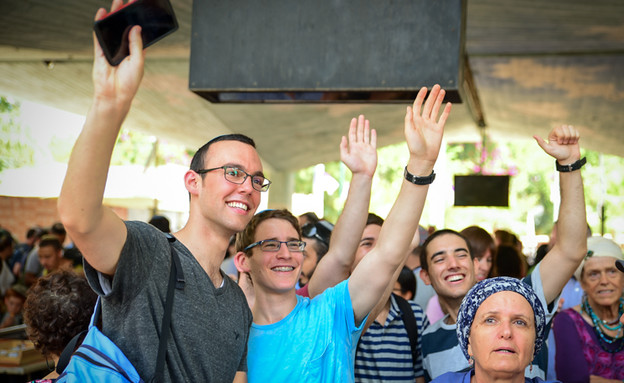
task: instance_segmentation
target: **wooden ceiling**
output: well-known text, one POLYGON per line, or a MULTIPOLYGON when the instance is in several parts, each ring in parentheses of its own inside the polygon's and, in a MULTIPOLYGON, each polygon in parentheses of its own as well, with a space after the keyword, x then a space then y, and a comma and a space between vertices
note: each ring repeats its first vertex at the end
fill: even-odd
MULTIPOLYGON (((555 124, 573 124, 581 130, 583 147, 621 156, 624 141, 624 2, 617 0, 467 0, 466 49, 487 126, 485 131, 494 139, 528 138, 535 134, 545 135, 555 124)), ((147 50, 145 77, 125 126, 195 148, 214 136, 226 132, 241 132, 253 137, 267 166, 276 170, 287 171, 337 159, 340 136, 345 133, 351 117, 364 113, 378 131, 380 145, 402 142, 402 121, 405 105, 345 104, 317 105, 293 104, 211 104, 188 90, 192 0, 172 0, 180 26, 179 30, 147 50)), ((107 7, 109 3, 99 0, 1 0, 0 5, 0 94, 11 95, 84 115, 89 108, 92 89, 91 85, 92 19, 98 7, 107 7)), ((447 124, 448 141, 479 140, 480 133, 465 104, 457 104, 447 124)), ((52 120, 48 128, 55 129, 52 120)))

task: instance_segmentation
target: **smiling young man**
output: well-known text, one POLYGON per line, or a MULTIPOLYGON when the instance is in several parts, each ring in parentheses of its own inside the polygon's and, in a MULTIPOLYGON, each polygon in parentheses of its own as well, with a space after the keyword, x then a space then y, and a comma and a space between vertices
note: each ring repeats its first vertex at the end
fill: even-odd
MULTIPOLYGON (((241 289, 220 270, 230 237, 244 228, 252 217, 260 201, 260 193, 267 190, 270 182, 263 176, 261 161, 251 138, 236 134, 217 137, 198 150, 183 181, 190 196, 189 219, 185 226, 174 235, 177 240, 170 244, 166 235, 156 228, 144 222, 125 222, 102 204, 102 200, 111 156, 117 136, 142 79, 144 59, 139 26, 130 31, 130 55, 120 65, 113 67, 108 64, 96 39, 93 75, 94 98, 82 131, 73 149, 58 205, 60 216, 69 234, 84 255, 85 271, 91 286, 102 298, 102 331, 125 353, 145 382, 154 376, 169 274, 172 261, 171 248, 178 254, 185 279, 184 292, 176 292, 173 302, 172 327, 167 346, 164 382, 246 382, 246 345, 252 316, 241 289)), ((111 13, 123 6, 121 0, 114 0, 111 13)), ((103 18, 107 12, 101 8, 96 15, 96 20, 103 18)))
MULTIPOLYGON (((467 240, 459 233, 452 230, 441 230, 432 234, 423 244, 421 255, 421 276, 426 283, 432 285, 437 294, 441 307, 447 314, 424 331, 422 342, 423 346, 423 362, 426 380, 430 380, 450 371, 456 372, 469 367, 468 361, 464 356, 459 345, 456 333, 457 315, 463 298, 476 282, 475 271, 478 265, 472 254, 467 240)), ((555 158, 560 182, 561 202, 559 216, 559 234, 555 245, 548 253, 542 262, 523 281, 531 286, 539 297, 550 320, 557 307, 555 301, 585 255, 587 246, 585 241, 586 219, 582 179, 579 170, 585 162, 580 159, 579 134, 572 126, 563 125, 552 130, 548 137, 548 143, 539 137, 534 136, 538 144, 546 153, 555 158)), ((547 349, 543 348, 527 369, 526 376, 544 378, 547 367, 547 349)))
MULTIPOLYGON (((397 268, 405 261, 411 241, 417 228, 428 188, 434 177, 433 168, 440 148, 444 124, 450 111, 450 103, 440 111, 445 92, 435 85, 425 103, 426 88, 421 89, 412 107, 408 107, 405 116, 405 135, 410 154, 401 188, 394 205, 381 229, 376 246, 360 262, 348 279, 324 291, 312 300, 296 295, 295 288, 303 262, 303 244, 297 218, 285 210, 264 211, 255 216, 245 230, 238 235, 236 260, 239 271, 249 274, 254 287, 255 301, 253 308, 254 321, 250 332, 248 360, 250 382, 354 382, 354 352, 366 318, 385 292, 397 268)), ((349 137, 367 140, 368 133, 350 134, 349 137)), ((357 128, 355 118, 351 123, 350 132, 357 128)), ((357 131, 362 132, 362 124, 358 122, 357 131)))

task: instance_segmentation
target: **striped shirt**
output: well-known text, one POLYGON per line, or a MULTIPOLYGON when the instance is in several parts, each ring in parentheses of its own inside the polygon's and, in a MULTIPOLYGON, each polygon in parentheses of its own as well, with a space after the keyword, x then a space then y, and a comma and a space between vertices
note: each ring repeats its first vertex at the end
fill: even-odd
POLYGON ((421 334, 428 325, 428 321, 421 307, 412 301, 408 301, 412 308, 416 322, 418 334, 417 345, 418 357, 415 365, 413 361, 409 338, 402 319, 400 308, 392 295, 390 310, 384 326, 375 321, 371 324, 366 333, 362 334, 356 353, 355 366, 355 382, 413 382, 416 377, 423 376, 421 344, 421 334))

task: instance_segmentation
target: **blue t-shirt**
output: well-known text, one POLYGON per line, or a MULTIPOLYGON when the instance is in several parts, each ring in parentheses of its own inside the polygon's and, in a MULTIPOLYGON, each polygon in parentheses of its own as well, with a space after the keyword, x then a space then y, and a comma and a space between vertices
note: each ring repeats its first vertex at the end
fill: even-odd
POLYGON ((282 382, 354 382, 354 360, 357 343, 366 319, 356 328, 350 294, 347 280, 311 299, 297 295, 297 304, 290 314, 277 323, 266 325, 252 324, 249 338, 247 359, 248 369, 248 379, 249 383, 282 382))

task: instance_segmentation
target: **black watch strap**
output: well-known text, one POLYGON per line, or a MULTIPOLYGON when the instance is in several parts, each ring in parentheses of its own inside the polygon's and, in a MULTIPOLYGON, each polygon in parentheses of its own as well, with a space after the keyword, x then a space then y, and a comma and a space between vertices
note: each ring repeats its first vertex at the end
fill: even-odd
POLYGON ((417 185, 427 185, 431 184, 434 180, 436 175, 435 174, 433 170, 429 176, 423 177, 416 176, 412 174, 407 170, 407 165, 405 168, 404 175, 405 179, 410 182, 417 185))
POLYGON ((559 164, 557 160, 555 161, 556 165, 556 170, 560 172, 570 172, 578 170, 582 168, 586 163, 586 157, 584 157, 580 159, 571 164, 563 165, 559 164))

